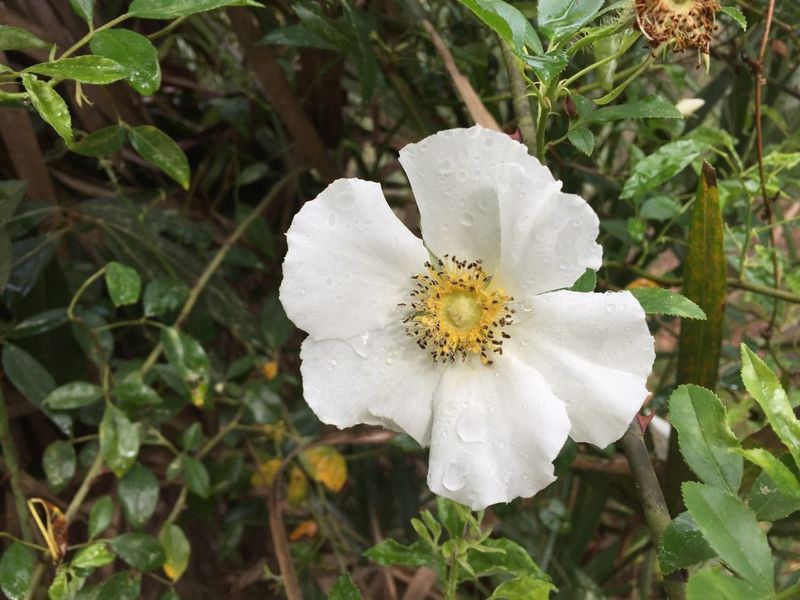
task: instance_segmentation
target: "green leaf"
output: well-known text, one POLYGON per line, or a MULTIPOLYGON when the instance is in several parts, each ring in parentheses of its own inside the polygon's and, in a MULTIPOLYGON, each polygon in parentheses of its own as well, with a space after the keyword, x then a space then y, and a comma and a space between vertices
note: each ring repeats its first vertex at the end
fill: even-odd
POLYGON ((645 193, 659 186, 679 173, 702 154, 707 148, 707 144, 694 140, 680 140, 662 146, 652 154, 639 161, 634 167, 629 178, 625 182, 620 197, 624 199, 639 197, 645 193))
POLYGON ((189 290, 183 282, 174 279, 166 278, 156 278, 149 282, 145 289, 143 301, 145 316, 162 316, 172 311, 175 311, 182 307, 188 298, 189 290))
POLYGON ((433 563, 434 559, 430 546, 423 541, 419 540, 410 546, 405 546, 393 539, 389 538, 370 548, 363 553, 365 557, 383 566, 399 565, 410 566, 429 566, 433 563))
POLYGON ((47 310, 27 318, 22 321, 13 327, 5 336, 11 339, 16 339, 34 336, 41 334, 56 328, 67 322, 67 318, 66 309, 62 308, 47 310))
POLYGON ((521 56, 526 65, 531 68, 542 83, 546 86, 550 86, 558 77, 562 71, 566 68, 568 61, 566 54, 562 52, 558 52, 552 54, 535 56, 525 55, 521 56))
POLYGON ((603 0, 540 0, 538 7, 538 21, 539 27, 551 41, 557 41, 567 38, 593 19, 603 4, 603 0))
POLYGON ((184 480, 189 490, 202 498, 207 498, 210 494, 210 478, 207 470, 204 464, 198 460, 189 456, 185 456, 182 462, 182 472, 184 480))
POLYGON ((30 49, 42 49, 51 47, 51 44, 42 40, 33 34, 23 29, 7 25, 0 25, 0 51, 30 49))
POLYGON ((703 310, 683 295, 660 288, 633 288, 628 290, 639 302, 646 313, 651 314, 664 314, 683 318, 705 320, 706 316, 703 310))
POLYGON ((684 511, 669 523, 659 543, 658 550, 659 562, 664 573, 668 574, 673 572, 716 557, 717 553, 711 548, 689 513, 684 511))
POLYGON ((467 559, 477 577, 481 577, 500 574, 509 574, 520 577, 524 576, 539 579, 547 579, 547 575, 534 561, 524 548, 512 540, 505 538, 488 538, 481 543, 479 547, 470 549, 468 553, 467 559))
POLYGON ((61 59, 56 61, 41 63, 30 67, 25 71, 56 78, 74 80, 82 83, 93 84, 109 84, 124 78, 127 73, 126 69, 114 60, 100 56, 84 55, 61 59))
POLYGON ((589 129, 582 127, 576 127, 567 132, 567 137, 576 149, 588 156, 592 154, 595 143, 595 137, 589 129))
POLYGON ((102 389, 97 385, 86 382, 76 381, 61 386, 50 392, 42 402, 51 409, 65 410, 78 408, 92 404, 98 401, 103 395, 102 389))
POLYGON ((21 180, 7 180, 0 183, 0 225, 5 224, 5 222, 13 216, 18 206, 23 199, 27 188, 27 181, 21 180))
POLYGON ((155 511, 159 496, 159 485, 154 473, 137 462, 122 478, 119 483, 118 494, 123 512, 128 523, 135 529, 141 529, 148 521, 155 511))
POLYGON ((632 118, 659 118, 682 119, 682 115, 672 103, 657 95, 651 95, 640 100, 625 104, 621 104, 600 108, 581 117, 587 121, 603 123, 632 118))
POLYGON ((537 54, 543 54, 542 44, 528 19, 516 8, 510 4, 501 0, 458 0, 512 47, 519 54, 523 53, 525 48, 537 54))
POLYGON ((90 42, 91 51, 96 55, 104 56, 117 62, 126 70, 125 78, 131 87, 140 94, 144 96, 151 95, 157 91, 161 84, 161 74, 158 51, 148 38, 136 32, 120 28, 115 28, 97 32, 90 42))
POLYGON ((129 8, 129 13, 133 16, 148 19, 173 19, 228 6, 243 6, 262 7, 260 3, 249 0, 133 0, 129 8))
POLYGON ((184 450, 191 452, 198 448, 202 438, 202 426, 200 422, 195 422, 184 431, 181 437, 181 445, 184 450))
POLYGON ((117 125, 112 125, 87 135, 79 140, 74 142, 70 146, 70 150, 78 154, 89 157, 104 157, 109 156, 115 152, 121 147, 125 140, 125 130, 121 127, 117 125))
POLYGON ((597 283, 597 272, 592 269, 587 268, 583 275, 581 275, 570 288, 570 291, 583 292, 585 293, 594 291, 597 283))
POLYGON ((721 6, 721 11, 735 20, 742 30, 743 31, 747 31, 747 21, 745 16, 741 10, 737 7, 733 6, 721 6))
POLYGON ((337 580, 332 588, 327 600, 362 600, 362 595, 353 581, 349 573, 343 573, 337 580))
POLYGON ((34 556, 30 549, 18 542, 14 542, 7 549, 0 560, 0 587, 10 600, 21 600, 25 598, 31 581, 35 560, 34 556))
POLYGON ((776 457, 769 452, 763 449, 755 448, 756 449, 739 450, 740 454, 766 472, 782 494, 795 500, 800 500, 800 483, 794 473, 776 457))
POLYGON ((763 595, 774 592, 774 570, 771 552, 766 536, 759 527, 754 514, 739 498, 725 491, 707 485, 694 482, 686 482, 682 485, 683 499, 691 515, 705 538, 726 564, 738 574, 756 587, 763 595))
POLYGON ((103 496, 96 501, 90 510, 88 528, 88 533, 89 539, 93 539, 105 531, 111 523, 114 508, 112 500, 109 496, 103 496))
POLYGON ((262 43, 271 45, 288 46, 307 48, 314 48, 330 50, 336 50, 337 46, 327 41, 312 30, 304 25, 288 25, 290 26, 280 27, 271 31, 262 39, 262 43))
POLYGON ((680 383, 694 383, 713 390, 716 386, 721 347, 724 306, 727 290, 726 274, 727 265, 723 244, 723 225, 714 168, 704 162, 693 209, 687 243, 683 277, 683 294, 698 305, 706 313, 706 321, 684 321, 681 325, 678 367, 676 379, 680 383))
POLYGON ((679 446, 686 462, 699 477, 707 484, 724 489, 735 496, 741 483, 743 468, 742 458, 732 451, 740 449, 739 441, 728 426, 726 410, 719 398, 712 392, 697 385, 682 385, 673 392, 669 401, 670 419, 678 434, 679 446))
POLYGON ((98 542, 83 548, 78 552, 71 562, 72 566, 84 569, 91 569, 109 564, 114 561, 116 557, 114 553, 110 550, 105 542, 98 542))
POLYGON ((165 559, 165 554, 158 539, 152 535, 144 533, 125 533, 109 541, 114 550, 122 559, 136 570, 144 572, 152 571, 161 567, 165 559))
POLYGON ((688 600, 752 600, 763 597, 758 587, 728 574, 718 567, 714 567, 693 573, 689 579, 687 588, 688 600))
POLYGON ((106 408, 104 416, 99 428, 100 444, 100 450, 107 465, 118 478, 122 477, 133 465, 138 454, 140 444, 139 427, 130 422, 123 412, 114 406, 109 404, 106 408))
POLYGON ((675 217, 680 213, 681 207, 675 200, 667 196, 659 195, 647 199, 642 205, 639 212, 639 218, 648 220, 664 221, 675 217))
MULTIPOLYGON (((755 512, 758 521, 774 521, 785 518, 800 509, 800 500, 783 494, 766 471, 762 471, 753 483, 747 505, 755 512)), ((792 458, 788 453, 778 459, 797 478, 799 474, 792 458)))
POLYGON ((93 20, 94 0, 68 0, 74 12, 86 22, 91 27, 93 20))
POLYGON ((11 262, 13 253, 11 240, 6 229, 0 226, 0 290, 4 289, 10 277, 12 268, 11 262))
POLYGON ((192 393, 192 401, 199 407, 203 407, 208 390, 210 379, 210 363, 207 355, 199 343, 190 336, 173 328, 164 328, 161 335, 161 339, 167 359, 188 386, 192 393))
POLYGON ((134 372, 129 375, 113 389, 112 393, 124 406, 140 407, 157 405, 161 403, 162 399, 154 389, 142 381, 141 376, 134 372))
POLYGON ((69 146, 73 137, 71 118, 67 105, 61 96, 51 87, 31 74, 22 73, 21 77, 23 85, 29 94, 32 104, 44 121, 48 123, 69 146))
POLYGON ((741 349, 742 368, 741 373, 743 381, 747 390, 760 406, 776 435, 789 450, 796 464, 800 469, 800 421, 795 417, 792 406, 786 393, 774 372, 751 350, 743 343, 741 349))
POLYGON ((141 574, 130 571, 114 574, 102 584, 96 596, 90 600, 138 600, 140 597, 141 585, 141 574))
POLYGON ((170 177, 180 184, 183 189, 188 190, 190 178, 190 167, 186 156, 183 151, 174 140, 158 128, 148 125, 131 128, 128 133, 132 146, 143 159, 160 169, 170 177))
POLYGON ((107 327, 107 321, 95 311, 79 308, 75 310, 78 320, 69 323, 73 336, 81 347, 88 358, 101 368, 110 360, 114 346, 114 337, 107 327))
POLYGON ((141 291, 141 278, 135 269, 121 264, 117 262, 109 262, 106 266, 105 279, 107 288, 113 304, 118 307, 136 303, 138 301, 141 291))
POLYGON ((75 473, 77 460, 76 453, 73 445, 67 441, 59 440, 48 445, 43 454, 42 463, 48 484, 56 494, 63 490, 71 480, 75 473))
POLYGON ((171 581, 176 582, 180 579, 188 566, 191 549, 190 543, 182 530, 177 526, 173 524, 168 524, 161 531, 159 535, 159 539, 165 554, 165 561, 163 567, 165 574, 169 577, 171 581))
POLYGON ((547 600, 550 596, 550 592, 554 590, 555 586, 548 580, 536 578, 528 576, 521 576, 504 582, 497 586, 488 600, 547 600))

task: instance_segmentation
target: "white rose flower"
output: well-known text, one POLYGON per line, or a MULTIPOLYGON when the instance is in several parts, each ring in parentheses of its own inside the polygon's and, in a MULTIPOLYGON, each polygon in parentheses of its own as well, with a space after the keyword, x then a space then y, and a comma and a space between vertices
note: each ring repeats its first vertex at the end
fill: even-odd
POLYGON ((290 225, 280 298, 290 319, 309 334, 300 351, 305 399, 322 421, 342 428, 365 422, 407 433, 423 446, 430 446, 428 485, 433 492, 477 509, 536 493, 555 480, 552 462, 568 437, 604 447, 621 437, 647 396, 646 381, 654 360, 653 342, 641 307, 631 293, 581 293, 564 290, 588 269, 601 267, 602 249, 596 242, 599 219, 583 198, 560 191, 561 183, 521 145, 504 134, 479 127, 442 131, 400 151, 400 161, 410 181, 421 216, 423 243, 402 224, 386 203, 379 184, 356 179, 338 179, 300 210, 290 225))

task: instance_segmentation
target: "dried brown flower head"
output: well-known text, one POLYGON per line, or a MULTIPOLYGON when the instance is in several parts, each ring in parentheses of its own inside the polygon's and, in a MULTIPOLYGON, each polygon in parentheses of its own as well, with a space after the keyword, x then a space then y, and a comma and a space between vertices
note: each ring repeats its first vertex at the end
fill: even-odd
POLYGON ((674 38, 674 51, 679 52, 694 48, 708 55, 711 36, 715 28, 715 13, 721 9, 717 0, 635 0, 636 17, 638 26, 654 48, 674 38))

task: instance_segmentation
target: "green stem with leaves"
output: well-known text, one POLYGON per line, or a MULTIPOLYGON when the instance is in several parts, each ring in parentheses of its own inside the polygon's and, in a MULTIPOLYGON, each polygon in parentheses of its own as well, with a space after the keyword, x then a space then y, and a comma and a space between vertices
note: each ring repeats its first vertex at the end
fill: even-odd
POLYGON ((0 387, 0 448, 4 457, 8 473, 21 533, 24 540, 29 543, 33 539, 27 512, 26 498, 20 484, 21 472, 17 451, 11 433, 11 428, 2 387, 0 387))

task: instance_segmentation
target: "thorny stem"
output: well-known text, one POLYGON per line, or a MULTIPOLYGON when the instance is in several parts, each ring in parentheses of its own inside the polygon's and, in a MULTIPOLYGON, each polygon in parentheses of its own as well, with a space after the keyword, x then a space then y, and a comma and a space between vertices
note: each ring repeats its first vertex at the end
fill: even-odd
MULTIPOLYGON (((671 519, 667 505, 656 475, 646 446, 638 419, 634 419, 620 441, 621 446, 629 464, 635 485, 647 523, 653 539, 654 546, 657 546, 665 530, 671 519)), ((678 574, 665 576, 664 585, 669 600, 686 600, 686 589, 678 574)))
POLYGON ((20 472, 19 459, 13 439, 4 396, 0 386, 0 447, 6 463, 16 511, 22 536, 26 542, 31 542, 33 538, 28 517, 25 495, 20 484, 20 472))
POLYGON ((526 83, 520 73, 520 67, 519 60, 505 41, 500 40, 500 45, 503 55, 508 75, 516 120, 523 141, 530 150, 534 149, 533 145, 536 138, 536 130, 527 87, 526 83))

